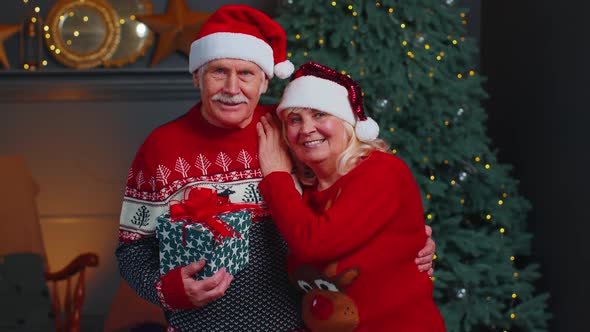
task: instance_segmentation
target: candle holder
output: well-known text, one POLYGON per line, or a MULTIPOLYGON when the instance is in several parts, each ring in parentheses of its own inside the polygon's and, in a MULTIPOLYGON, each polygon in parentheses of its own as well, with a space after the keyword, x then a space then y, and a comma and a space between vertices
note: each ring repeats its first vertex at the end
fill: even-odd
POLYGON ((21 67, 26 70, 36 70, 40 68, 43 49, 42 48, 42 40, 43 32, 42 28, 43 24, 41 16, 37 13, 31 10, 25 17, 22 22, 23 27, 20 31, 19 38, 19 55, 21 67))

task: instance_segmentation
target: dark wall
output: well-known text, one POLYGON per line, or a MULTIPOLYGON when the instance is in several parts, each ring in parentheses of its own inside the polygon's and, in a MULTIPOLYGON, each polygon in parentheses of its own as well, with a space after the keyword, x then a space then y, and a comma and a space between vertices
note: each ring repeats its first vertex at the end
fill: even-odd
POLYGON ((500 153, 500 161, 515 165, 515 176, 521 180, 522 193, 534 204, 529 219, 530 230, 534 233, 534 258, 542 264, 542 278, 538 286, 551 293, 550 308, 555 317, 551 322, 551 331, 587 331, 588 285, 590 254, 586 238, 590 232, 588 208, 590 182, 588 172, 590 157, 590 114, 587 99, 590 92, 590 65, 590 45, 586 42, 590 26, 587 14, 590 7, 588 2, 538 0, 531 1, 485 0, 482 5, 481 48, 482 73, 489 78, 486 87, 491 96, 486 105, 489 116, 489 132, 500 153))

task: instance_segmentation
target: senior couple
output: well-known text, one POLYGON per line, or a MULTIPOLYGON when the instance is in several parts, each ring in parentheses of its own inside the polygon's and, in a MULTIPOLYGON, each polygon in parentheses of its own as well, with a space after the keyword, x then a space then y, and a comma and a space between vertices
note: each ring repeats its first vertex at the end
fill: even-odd
POLYGON ((296 70, 286 58, 286 36, 282 28, 265 14, 246 6, 223 6, 209 17, 191 46, 189 68, 201 98, 186 114, 154 130, 142 144, 130 168, 121 215, 117 256, 121 275, 140 296, 162 307, 171 331, 396 331, 437 332, 446 330, 442 318, 432 298, 432 259, 435 250, 429 227, 425 227, 419 189, 403 161, 389 153, 386 144, 378 138, 379 126, 364 112, 361 88, 354 80, 320 64, 310 62, 296 70), (155 217, 169 211, 171 202, 182 197, 185 190, 194 187, 223 188, 232 203, 246 202, 253 190, 265 200, 250 228, 249 266, 234 276, 222 268, 210 277, 198 281, 193 277, 208 263, 200 260, 160 275, 155 217), (287 78, 294 72, 278 106, 257 104, 272 77, 287 78), (152 218, 138 226, 132 217, 141 208, 152 218))

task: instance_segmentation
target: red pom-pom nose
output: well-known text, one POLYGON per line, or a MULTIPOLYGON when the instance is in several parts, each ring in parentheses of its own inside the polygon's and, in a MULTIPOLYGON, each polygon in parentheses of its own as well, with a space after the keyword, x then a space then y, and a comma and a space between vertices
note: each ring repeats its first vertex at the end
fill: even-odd
POLYGON ((311 308, 311 313, 315 319, 320 320, 326 320, 332 315, 333 311, 333 305, 331 300, 324 296, 318 294, 313 297, 311 308))

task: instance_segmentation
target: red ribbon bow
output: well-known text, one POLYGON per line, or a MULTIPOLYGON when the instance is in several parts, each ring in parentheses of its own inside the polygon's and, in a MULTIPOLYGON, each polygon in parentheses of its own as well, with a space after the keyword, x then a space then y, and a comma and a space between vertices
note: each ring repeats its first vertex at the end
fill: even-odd
POLYGON ((227 237, 234 238, 242 238, 240 234, 230 225, 219 218, 219 214, 238 211, 244 209, 249 209, 256 208, 258 205, 250 204, 231 204, 228 197, 218 196, 216 191, 208 188, 195 188, 188 188, 184 193, 185 199, 178 201, 173 201, 170 207, 171 222, 186 221, 183 227, 182 238, 184 247, 186 244, 186 227, 192 224, 198 223, 202 225, 212 233, 214 238, 218 243, 222 244, 222 240, 227 237))

